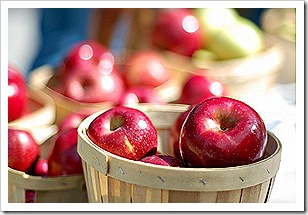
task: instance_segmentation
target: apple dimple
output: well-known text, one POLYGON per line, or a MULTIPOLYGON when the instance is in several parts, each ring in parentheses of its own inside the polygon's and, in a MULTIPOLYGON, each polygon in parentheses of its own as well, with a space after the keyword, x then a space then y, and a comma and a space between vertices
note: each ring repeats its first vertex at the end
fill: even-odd
POLYGON ((110 131, 114 131, 119 128, 124 124, 124 118, 121 116, 113 116, 115 117, 111 117, 110 122, 110 131))
POLYGON ((227 131, 227 130, 235 128, 238 122, 238 118, 230 113, 226 111, 225 112, 221 111, 223 112, 218 112, 216 118, 219 125, 221 131, 227 131))
POLYGON ((84 78, 81 82, 81 84, 80 84, 83 89, 85 89, 92 86, 93 85, 93 81, 89 78, 84 78))

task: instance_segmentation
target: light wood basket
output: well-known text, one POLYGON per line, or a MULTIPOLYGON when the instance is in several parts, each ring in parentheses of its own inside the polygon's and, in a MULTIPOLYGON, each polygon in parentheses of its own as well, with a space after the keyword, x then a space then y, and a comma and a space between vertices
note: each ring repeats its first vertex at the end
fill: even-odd
POLYGON ((15 120, 8 123, 8 126, 13 128, 26 130, 30 132, 36 140, 38 144, 41 144, 51 136, 57 132, 57 126, 54 125, 55 120, 56 110, 54 102, 52 98, 45 93, 40 91, 36 88, 32 86, 28 86, 28 111, 29 113, 25 115, 20 118, 15 120))
POLYGON ((35 176, 29 175, 23 172, 8 168, 8 203, 26 203, 26 191, 30 190, 35 192, 35 203, 87 203, 88 201, 86 188, 84 179, 83 175, 62 176, 52 177, 47 177, 35 176))
MULTIPOLYGON (((89 198, 89 202, 102 203, 124 202, 129 203, 183 203, 187 202, 194 203, 208 202, 212 203, 219 202, 235 203, 244 202, 261 203, 268 202, 275 178, 277 172, 279 168, 281 155, 281 146, 280 142, 272 133, 268 133, 268 145, 266 149, 266 158, 253 164, 226 168, 182 168, 159 166, 131 160, 116 156, 97 147, 86 135, 86 131, 91 121, 97 116, 105 110, 103 110, 86 118, 80 125, 78 129, 78 152, 82 159, 85 178, 89 198)), ((148 115, 157 129, 159 137, 159 143, 158 150, 164 153, 172 154, 169 145, 169 134, 171 126, 179 115, 189 107, 175 104, 173 105, 142 105, 135 107, 148 115)))

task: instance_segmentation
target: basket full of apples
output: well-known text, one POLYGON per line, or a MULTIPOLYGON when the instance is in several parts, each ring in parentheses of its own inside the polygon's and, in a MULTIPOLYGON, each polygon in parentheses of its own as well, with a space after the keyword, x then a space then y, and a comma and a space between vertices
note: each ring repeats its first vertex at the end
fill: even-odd
POLYGON ((39 144, 31 133, 26 130, 13 127, 9 127, 8 132, 8 202, 27 203, 84 203, 88 202, 87 193, 83 173, 81 159, 77 152, 77 126, 87 115, 80 113, 73 113, 65 117, 58 127, 58 132, 51 136, 45 141, 39 144))
POLYGON ((264 123, 259 114, 248 105, 238 100, 228 97, 214 97, 205 100, 195 105, 171 104, 164 105, 146 104, 131 106, 117 106, 99 111, 89 116, 81 122, 78 128, 78 145, 77 150, 82 160, 89 201, 102 203, 123 202, 133 203, 144 202, 168 203, 185 202, 195 203, 200 202, 268 202, 280 162, 281 154, 281 145, 279 140, 271 133, 266 130, 264 123))
POLYGON ((36 87, 54 99, 56 107, 56 124, 60 123, 64 117, 73 112, 95 112, 105 108, 121 104, 153 103, 158 104, 164 104, 175 100, 179 97, 182 85, 189 73, 179 72, 169 66, 161 53, 156 50, 149 49, 145 50, 136 50, 123 54, 123 57, 116 57, 107 47, 97 40, 87 40, 76 44, 70 49, 60 65, 56 68, 45 65, 31 72, 29 80, 31 85, 36 87))

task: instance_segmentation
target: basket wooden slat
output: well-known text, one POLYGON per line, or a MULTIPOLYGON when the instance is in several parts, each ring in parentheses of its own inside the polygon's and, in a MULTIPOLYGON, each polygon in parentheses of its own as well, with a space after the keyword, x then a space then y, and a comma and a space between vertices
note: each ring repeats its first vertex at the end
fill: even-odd
MULTIPOLYGON (((84 163, 84 171, 87 176, 86 181, 88 190, 88 194, 94 202, 190 202, 268 202, 274 179, 279 168, 281 153, 281 145, 278 139, 272 134, 268 132, 268 145, 266 149, 266 158, 261 161, 248 165, 225 168, 182 168, 159 166, 145 163, 138 161, 133 161, 113 155, 99 148, 89 140, 86 134, 87 125, 104 110, 87 117, 80 125, 78 129, 79 134, 78 151, 84 163)), ((135 108, 141 110, 149 116, 156 127, 162 142, 159 149, 163 153, 168 154, 170 147, 164 145, 169 145, 168 129, 174 122, 177 116, 188 108, 187 106, 177 105, 140 105, 135 108)))

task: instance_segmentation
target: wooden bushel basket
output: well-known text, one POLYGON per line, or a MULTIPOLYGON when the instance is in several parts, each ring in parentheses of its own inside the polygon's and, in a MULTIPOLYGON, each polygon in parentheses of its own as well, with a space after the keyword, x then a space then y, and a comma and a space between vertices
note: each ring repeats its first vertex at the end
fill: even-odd
POLYGON ((35 203, 87 203, 88 201, 86 188, 84 180, 83 175, 62 176, 54 177, 50 177, 32 176, 27 174, 23 172, 8 168, 8 203, 26 203, 26 191, 30 190, 35 192, 35 203))
MULTIPOLYGON (((266 158, 253 164, 226 168, 183 168, 160 166, 129 160, 112 154, 101 149, 92 142, 86 135, 86 131, 91 121, 103 111, 101 111, 86 118, 80 125, 78 129, 78 152, 82 159, 85 178, 88 194, 89 202, 104 203, 120 202, 135 203, 196 203, 207 202, 211 203, 220 202, 233 203, 248 202, 254 203, 261 202, 268 202, 276 174, 279 168, 281 155, 281 145, 279 140, 272 134, 268 132, 268 144, 266 150, 266 158)), ((159 143, 158 150, 165 154, 172 154, 169 145, 169 136, 170 128, 180 113, 186 111, 188 106, 180 105, 141 105, 135 107, 149 116, 158 131, 159 139, 159 143)))

